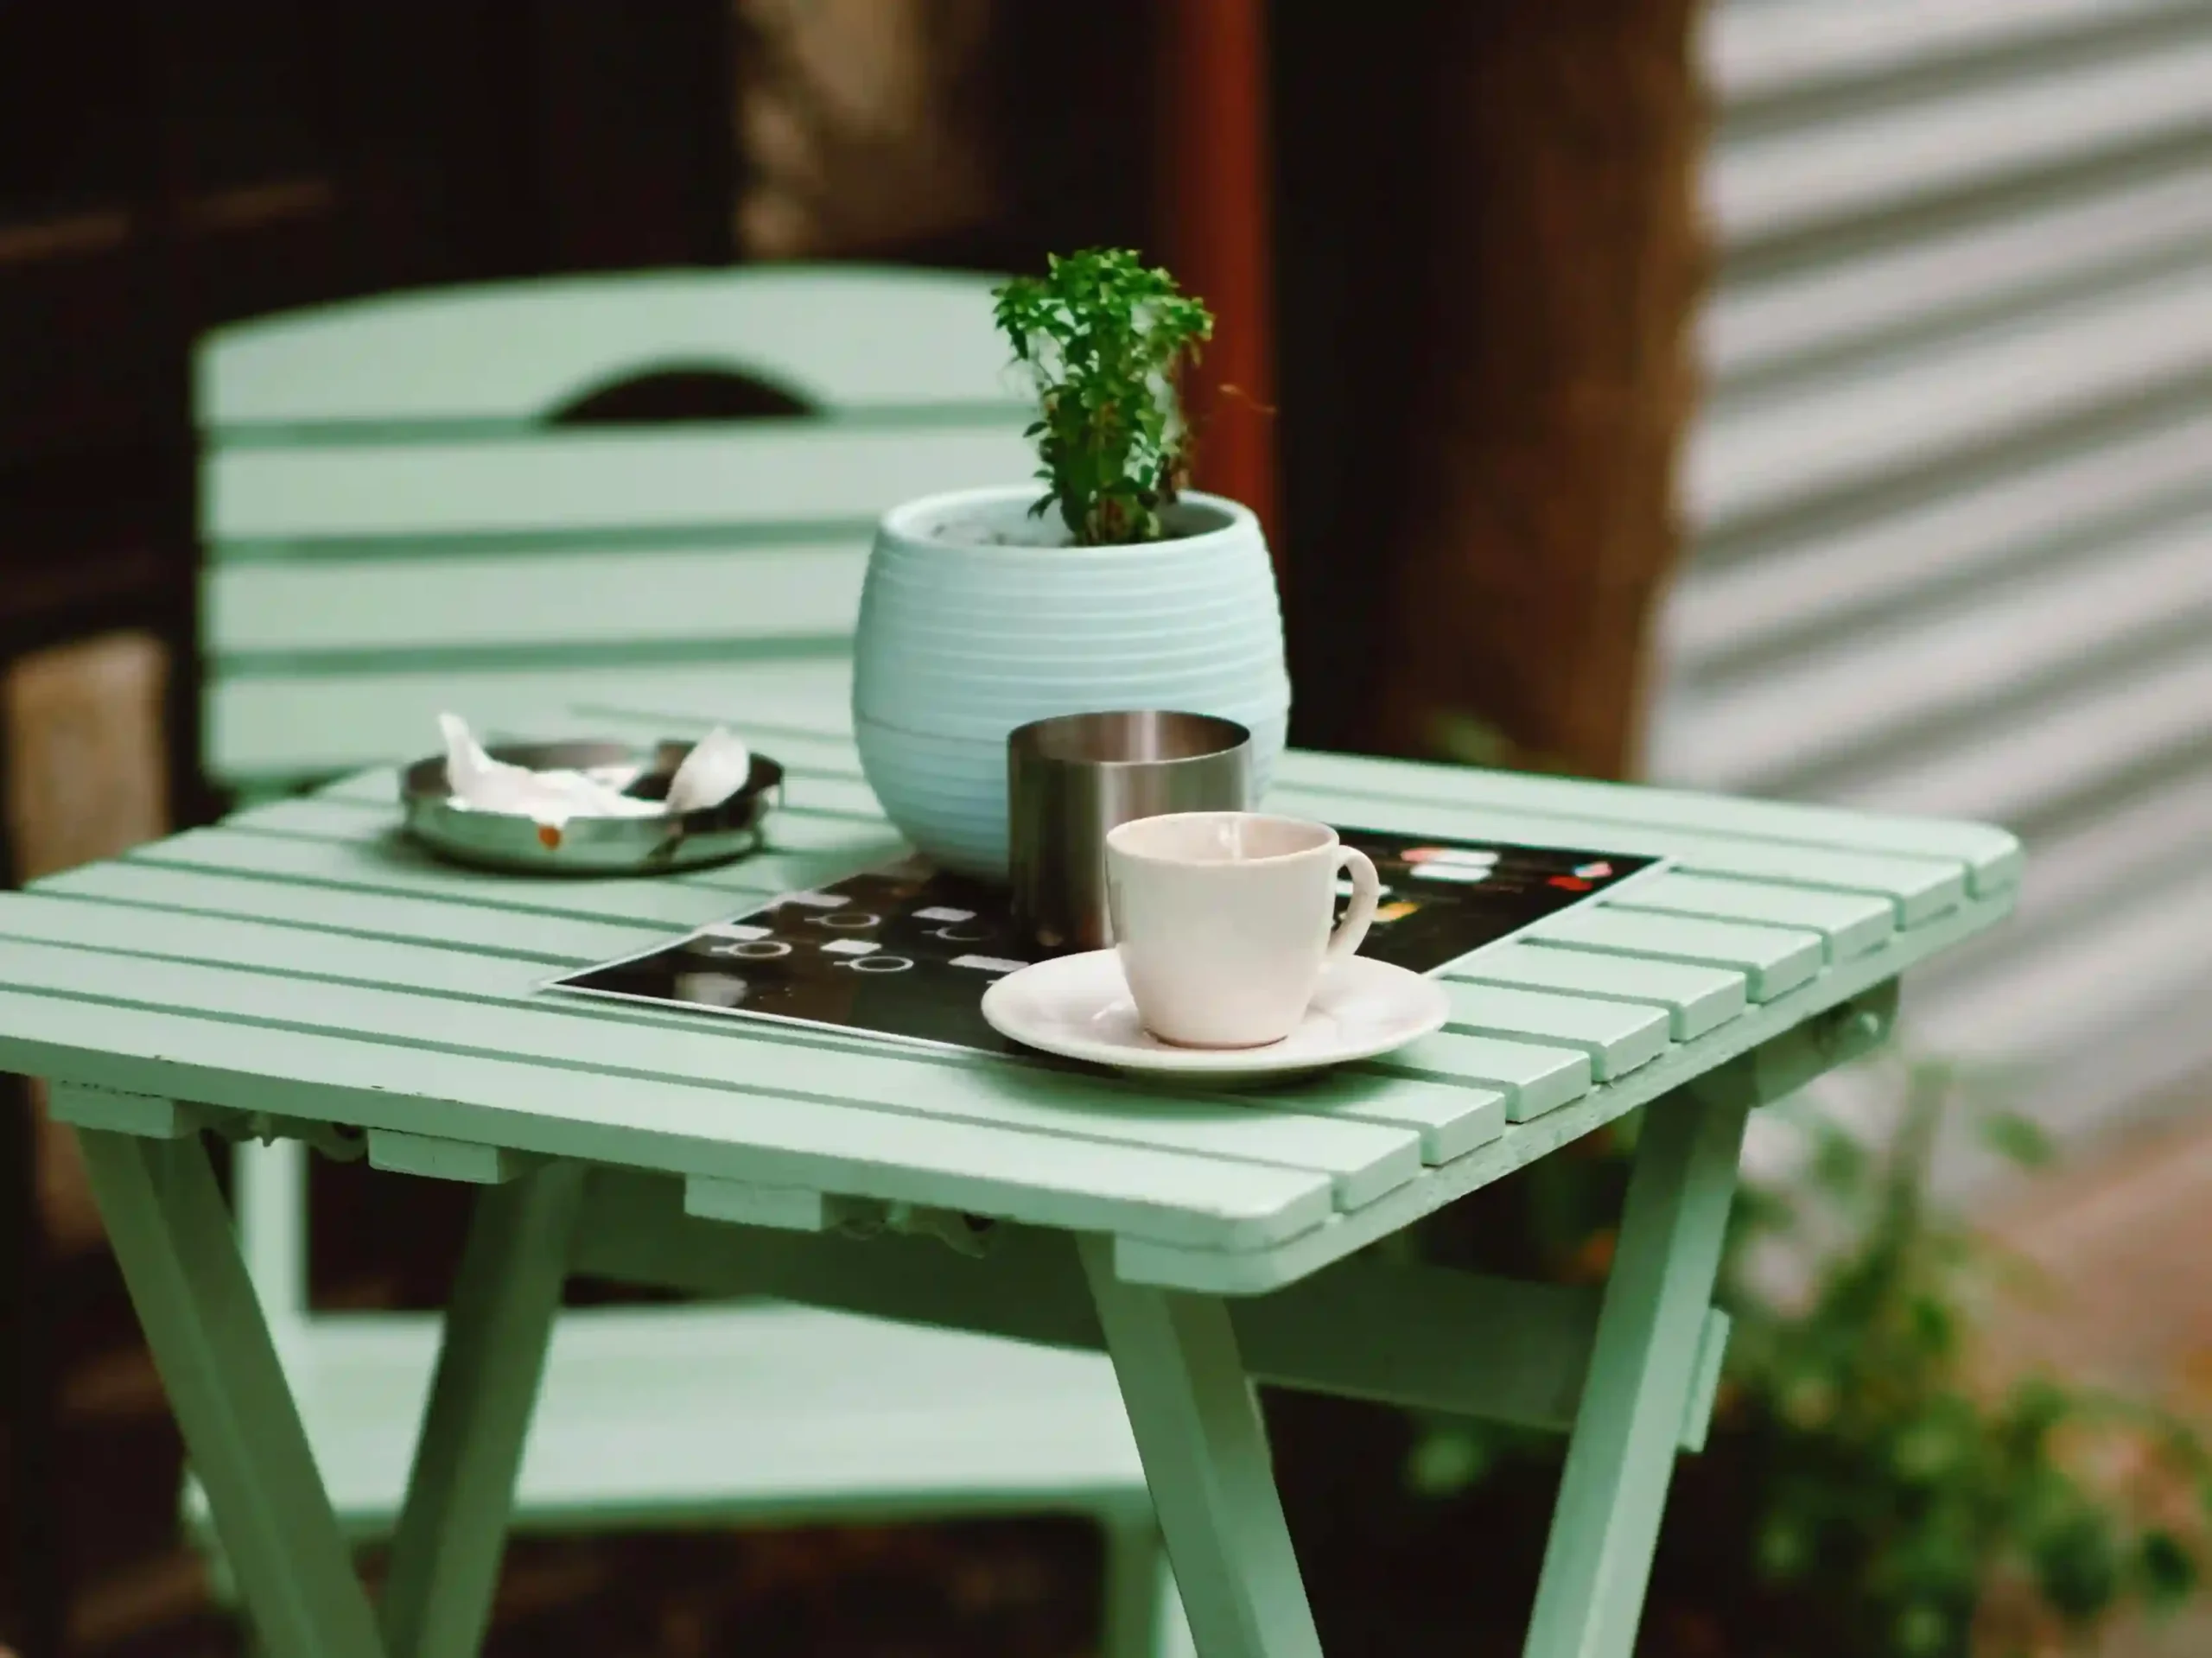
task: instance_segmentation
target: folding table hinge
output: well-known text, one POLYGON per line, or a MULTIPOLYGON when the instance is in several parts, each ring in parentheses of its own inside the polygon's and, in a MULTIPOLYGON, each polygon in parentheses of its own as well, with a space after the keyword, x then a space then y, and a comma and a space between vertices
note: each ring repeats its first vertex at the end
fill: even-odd
POLYGON ((1784 1099, 1827 1071, 1866 1055, 1888 1039, 1894 1026, 1898 1003, 1898 983, 1894 978, 1815 1014, 1686 1083, 1689 1092, 1711 1099, 1748 1096, 1747 1104, 1755 1109, 1784 1099))

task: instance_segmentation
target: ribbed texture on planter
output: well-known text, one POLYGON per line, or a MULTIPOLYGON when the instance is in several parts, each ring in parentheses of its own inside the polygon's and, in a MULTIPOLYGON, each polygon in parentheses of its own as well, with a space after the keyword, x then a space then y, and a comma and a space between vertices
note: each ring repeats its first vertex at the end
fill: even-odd
POLYGON ((1027 517, 1034 486, 929 497, 887 513, 878 530, 864 587, 856 643, 854 713, 861 766, 888 816, 915 847, 949 869, 997 880, 1007 872, 1006 736, 1019 725, 1054 715, 1117 709, 1176 709, 1232 718, 1254 731, 1255 781, 1263 788, 1285 741, 1290 700, 1278 600, 1264 538, 1249 511, 1218 497, 1187 495, 1169 517, 1179 537, 1143 546, 1092 548, 1042 544, 1058 527, 1027 517))

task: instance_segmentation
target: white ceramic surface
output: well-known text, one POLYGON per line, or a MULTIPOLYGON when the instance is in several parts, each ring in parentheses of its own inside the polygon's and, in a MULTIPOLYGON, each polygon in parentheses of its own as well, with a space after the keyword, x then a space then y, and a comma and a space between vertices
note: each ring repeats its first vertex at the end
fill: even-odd
POLYGON ((855 650, 853 712, 862 768, 889 817, 915 847, 950 869, 990 880, 1007 874, 1005 738, 1017 726, 1058 714, 1140 708, 1173 709, 1230 717, 1253 730, 1255 785, 1263 790, 1287 737, 1290 696, 1272 567, 1257 523, 1244 508, 1216 497, 1187 495, 1173 513, 1190 533, 1163 543, 1109 549, 1051 545, 1052 526, 1027 518, 1035 485, 930 497, 893 510, 879 527, 863 591, 855 650))
POLYGON ((994 1028, 1011 1039, 1043 1051, 1142 1075, 1185 1079, 1211 1087, 1312 1071, 1385 1054, 1441 1028, 1450 1006, 1440 983, 1390 963, 1357 956, 1327 969, 1303 1018, 1287 1037, 1265 1047, 1228 1050, 1184 1048, 1163 1042, 1143 1029, 1116 950, 1099 950, 1035 963, 995 982, 982 998, 982 1012, 994 1028))
POLYGON ((1379 890, 1376 867, 1364 852, 1343 845, 1333 828, 1310 820, 1247 811, 1218 810, 1160 815, 1119 824, 1105 836, 1106 885, 1112 935, 1142 1022, 1158 1038, 1190 1048, 1249 1048, 1280 1041, 1297 1026, 1314 995, 1325 963, 1341 964, 1356 952, 1375 916, 1379 890), (1343 919, 1332 929, 1339 873, 1350 873, 1353 896, 1343 919))

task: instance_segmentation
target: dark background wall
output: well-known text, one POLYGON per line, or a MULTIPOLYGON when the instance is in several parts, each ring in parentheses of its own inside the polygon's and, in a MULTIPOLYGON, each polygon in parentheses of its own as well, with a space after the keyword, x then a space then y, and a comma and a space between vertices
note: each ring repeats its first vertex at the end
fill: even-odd
MULTIPOLYGON (((121 610, 143 617, 181 645, 189 636, 190 486, 187 353, 199 332, 232 319, 391 288, 598 267, 727 260, 734 162, 727 99, 734 34, 727 0, 668 0, 651 7, 405 0, 370 7, 200 0, 190 5, 0 5, 0 631, 82 632, 121 610)), ((180 759, 193 748, 188 673, 178 696, 180 759)))
MULTIPOLYGON (((733 99, 749 35, 733 0, 661 0, 645 7, 582 0, 407 0, 303 6, 275 0, 91 0, 83 5, 0 4, 0 629, 79 632, 119 609, 154 619, 178 649, 176 759, 190 818, 191 446, 186 377, 191 340, 236 318, 392 289, 580 270, 728 263, 741 256, 731 230, 741 166, 733 99)), ((1420 20, 1372 19, 1387 48, 1346 54, 1338 22, 1325 7, 1273 8, 1281 455, 1294 653, 1305 696, 1301 738, 1332 746, 1355 734, 1401 424, 1389 272, 1421 232, 1407 162, 1421 138, 1405 65, 1420 60, 1420 20)), ((854 251, 863 257, 998 270, 1033 267, 1047 251, 1103 242, 1147 244, 1164 157, 1154 153, 1155 26, 1146 7, 1000 6, 982 77, 1000 197, 989 219, 931 238, 854 251)))

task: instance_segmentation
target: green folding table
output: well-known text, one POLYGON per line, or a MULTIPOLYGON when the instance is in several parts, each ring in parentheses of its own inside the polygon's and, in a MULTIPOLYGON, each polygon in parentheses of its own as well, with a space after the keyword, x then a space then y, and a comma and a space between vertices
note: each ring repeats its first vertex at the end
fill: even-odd
POLYGON ((573 1273, 709 1293, 740 1292, 1110 1354, 1198 1645, 1208 1658, 1308 1658, 1319 1650, 1253 1401, 1252 1381, 1559 1429, 1572 1436, 1527 1650, 1538 1658, 1624 1658, 1630 1652, 1674 1457, 1702 1442, 1726 1336, 1710 1299, 1747 1115, 1885 1037, 1902 970, 1995 922, 2013 901, 2022 855, 2002 829, 1343 756, 1287 756, 1271 807, 1392 831, 1669 854, 1673 867, 1447 970, 1452 1023, 1401 1053, 1283 1091, 1181 1095, 1071 1070, 546 994, 541 981, 893 855, 836 709, 757 696, 740 708, 582 709, 550 725, 639 738, 696 732, 719 713, 791 767, 788 801, 761 854, 712 872, 647 880, 535 881, 444 867, 397 839, 393 773, 362 776, 0 897, 0 1065, 50 1079, 55 1111, 76 1126, 111 1239, 259 1637, 279 1658, 425 1658, 475 1651, 487 1622, 512 1489, 562 1282, 573 1273), (291 1137, 397 1173, 480 1185, 385 1591, 374 1607, 359 1583, 238 1254, 209 1160, 208 1138, 291 1137), (1369 1245, 1645 1104, 1614 1267, 1603 1289, 1524 1283, 1382 1261, 1369 1245))

